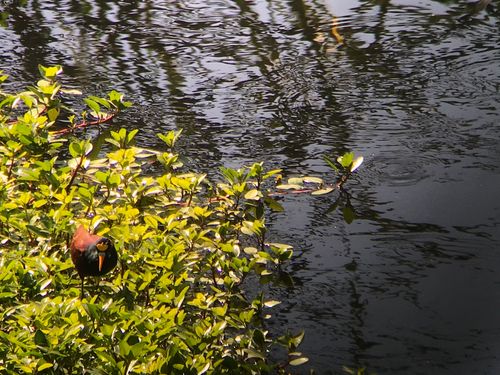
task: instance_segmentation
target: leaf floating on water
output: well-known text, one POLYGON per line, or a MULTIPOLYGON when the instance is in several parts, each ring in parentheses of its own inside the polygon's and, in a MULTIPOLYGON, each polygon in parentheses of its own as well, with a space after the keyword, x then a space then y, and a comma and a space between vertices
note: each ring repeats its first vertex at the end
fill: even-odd
POLYGON ((303 186, 295 184, 284 184, 276 186, 277 189, 287 190, 291 190, 291 189, 295 190, 299 190, 303 188, 303 186))
POLYGON ((293 177, 288 179, 288 184, 291 185, 300 185, 304 182, 304 178, 300 177, 293 177))
POLYGON ((80 90, 76 89, 64 89, 62 87, 60 91, 66 94, 73 95, 82 95, 82 92, 80 90))
POLYGON ((335 190, 333 187, 327 187, 329 188, 320 189, 312 192, 311 195, 322 195, 327 194, 335 190))
POLYGON ((303 178, 303 181, 307 183, 312 183, 323 184, 324 180, 318 177, 314 177, 308 176, 303 178))

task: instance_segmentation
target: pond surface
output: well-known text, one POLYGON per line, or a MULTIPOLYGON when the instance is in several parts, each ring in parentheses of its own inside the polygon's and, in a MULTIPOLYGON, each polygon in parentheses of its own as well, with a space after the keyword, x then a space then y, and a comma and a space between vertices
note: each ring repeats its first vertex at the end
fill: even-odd
MULTIPOLYGON (((37 64, 63 64, 65 85, 99 96, 114 87, 137 104, 118 119, 114 125, 142 129, 138 142, 143 146, 160 148, 154 133, 184 128, 180 150, 189 168, 208 172, 217 179, 218 166, 236 167, 264 160, 268 169, 282 167, 286 176, 313 175, 332 179, 322 155, 338 155, 350 149, 364 156, 366 161, 345 186, 350 195, 334 207, 338 195, 284 197, 285 212, 270 216, 271 239, 295 245, 295 256, 287 269, 293 275, 294 286, 269 289, 271 296, 284 302, 274 309, 273 332, 306 330, 302 351, 311 359, 308 364, 296 369, 299 374, 314 368, 318 374, 342 373, 342 366, 363 367, 380 374, 495 374, 500 372, 500 11, 499 2, 433 1, 278 0, 116 1, 27 1, 22 6, 16 1, 0 1, 4 26, 0 30, 0 68, 11 76, 9 89, 18 89, 38 78, 37 64), (343 220, 342 209, 351 206, 357 218, 350 224, 343 220)), ((88 130, 87 136, 97 136, 97 130, 88 130)))

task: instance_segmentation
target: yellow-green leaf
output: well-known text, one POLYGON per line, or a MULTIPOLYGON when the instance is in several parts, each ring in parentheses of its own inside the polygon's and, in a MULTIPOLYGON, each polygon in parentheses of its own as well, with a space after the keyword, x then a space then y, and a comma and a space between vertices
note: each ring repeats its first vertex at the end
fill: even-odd
POLYGON ((299 190, 303 188, 303 186, 295 184, 283 184, 276 186, 277 189, 286 190, 299 190))
POLYGON ((244 197, 249 200, 259 200, 263 196, 261 192, 260 191, 256 189, 252 189, 246 193, 244 197))
POLYGON ((288 184, 291 185, 302 185, 303 181, 304 183, 304 178, 300 177, 293 177, 288 179, 288 184))
POLYGON ((254 247, 245 247, 244 250, 245 253, 249 255, 257 254, 258 253, 258 249, 254 247))
POLYGON ((298 366, 303 364, 309 361, 310 360, 306 357, 299 357, 301 358, 297 358, 290 361, 289 364, 293 366, 298 366))
POLYGON ((60 91, 66 94, 75 95, 82 95, 82 92, 80 90, 76 89, 61 89, 60 91))
POLYGON ((53 364, 51 363, 47 363, 47 362, 43 364, 38 367, 37 371, 39 372, 49 368, 53 367, 53 364))
POLYGON ((324 180, 318 177, 314 177, 308 176, 303 178, 303 181, 307 183, 312 183, 323 184, 324 180))
POLYGON ((327 188, 321 189, 311 192, 311 195, 320 195, 327 194, 335 190, 333 187, 329 187, 327 188))

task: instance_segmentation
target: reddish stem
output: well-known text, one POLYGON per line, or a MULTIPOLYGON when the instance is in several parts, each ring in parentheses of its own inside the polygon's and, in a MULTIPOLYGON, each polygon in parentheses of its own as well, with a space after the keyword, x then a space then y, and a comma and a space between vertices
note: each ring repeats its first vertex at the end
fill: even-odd
POLYGON ((107 122, 114 118, 116 116, 117 112, 113 112, 104 117, 98 119, 94 121, 83 121, 70 128, 67 128, 55 131, 53 131, 49 132, 53 135, 61 135, 66 134, 76 129, 94 125, 96 125, 107 122))

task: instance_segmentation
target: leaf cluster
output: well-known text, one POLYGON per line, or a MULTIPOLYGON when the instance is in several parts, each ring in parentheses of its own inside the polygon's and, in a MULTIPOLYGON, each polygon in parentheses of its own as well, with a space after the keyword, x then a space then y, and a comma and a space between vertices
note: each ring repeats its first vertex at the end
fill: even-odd
MULTIPOLYGON (((308 360, 297 350, 304 333, 273 338, 266 328, 267 310, 279 302, 266 300, 261 292, 249 294, 247 288, 279 271, 280 265, 292 256, 291 245, 267 242, 265 219, 266 210, 281 211, 282 207, 266 188, 266 183, 279 176, 279 170, 265 171, 261 162, 239 169, 222 168, 223 182, 211 184, 205 175, 183 171, 174 147, 180 131, 157 135, 165 144, 165 151, 148 150, 134 146, 136 131, 111 131, 107 142, 112 151, 102 154, 90 141, 55 136, 49 131, 60 115, 62 105, 58 94, 63 90, 57 79, 61 67, 41 68, 42 79, 23 93, 9 94, 0 91, 0 372, 8 374, 30 373, 43 374, 120 374, 167 373, 171 374, 286 373, 289 365, 299 365, 308 360), (78 222, 94 232, 112 238, 119 253, 119 267, 98 283, 86 282, 86 297, 79 299, 79 283, 69 255, 68 242, 78 222), (144 163, 161 163, 164 171, 155 177, 143 172, 144 163), (283 347, 287 353, 282 360, 271 361, 269 355, 274 346, 283 347)), ((102 107, 120 109, 127 107, 120 94, 113 92, 108 99, 91 97, 84 100, 98 118, 102 107)))

